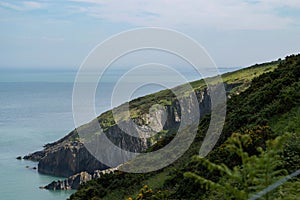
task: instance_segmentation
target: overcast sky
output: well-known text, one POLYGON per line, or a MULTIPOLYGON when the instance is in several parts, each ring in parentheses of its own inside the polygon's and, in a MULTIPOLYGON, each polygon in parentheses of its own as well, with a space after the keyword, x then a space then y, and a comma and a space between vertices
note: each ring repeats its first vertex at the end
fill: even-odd
POLYGON ((247 66, 253 64, 276 59, 292 53, 300 53, 300 0, 187 0, 61 0, 38 0, 32 1, 10 0, 0 0, 0 68, 66 68, 77 69, 88 54, 98 43, 119 32, 134 28, 151 26, 169 28, 179 31, 197 40, 209 53, 219 67, 247 66))

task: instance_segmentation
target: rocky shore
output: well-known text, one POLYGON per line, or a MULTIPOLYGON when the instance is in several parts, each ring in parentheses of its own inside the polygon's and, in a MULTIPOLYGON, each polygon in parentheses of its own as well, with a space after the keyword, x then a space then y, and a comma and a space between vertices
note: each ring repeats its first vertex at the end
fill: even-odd
MULTIPOLYGON (((23 157, 25 159, 38 162, 38 172, 44 174, 64 177, 68 178, 62 181, 55 181, 42 188, 54 190, 77 189, 79 185, 99 176, 103 173, 107 173, 108 166, 105 165, 97 160, 86 148, 83 141, 78 136, 76 129, 63 138, 53 143, 45 145, 43 150, 33 153, 23 157)), ((155 111, 152 116, 147 113, 141 115, 137 118, 134 119, 136 123, 141 124, 144 131, 163 130, 168 130, 176 128, 180 122, 180 106, 176 100, 163 107, 164 112, 160 110, 155 111), (150 116, 152 119, 151 130, 147 124, 150 116)), ((155 141, 144 140, 136 137, 130 136, 118 127, 119 126, 115 124, 106 128, 105 131, 106 136, 116 145, 123 149, 133 152, 142 152, 155 143, 155 141)), ((204 89, 201 91, 197 91, 196 94, 199 105, 201 117, 209 113, 211 109, 210 90, 204 89)), ((95 133, 96 128, 95 128, 98 119, 87 124, 82 127, 88 132, 95 133)), ((242 84, 234 84, 229 85, 225 84, 226 91, 229 91, 242 84)), ((138 132, 141 130, 132 130, 138 132)))
POLYGON ((78 189, 80 185, 87 182, 88 181, 101 177, 101 175, 108 173, 115 173, 113 172, 117 170, 117 168, 109 168, 111 169, 103 170, 96 170, 92 173, 91 174, 87 172, 84 171, 69 177, 67 179, 54 181, 49 184, 45 186, 41 186, 40 188, 42 189, 55 190, 65 190, 78 189))
POLYGON ((76 131, 72 131, 63 141, 45 145, 44 150, 36 152, 30 155, 24 156, 24 159, 30 160, 38 162, 38 172, 44 174, 64 177, 68 177, 81 172, 84 171, 91 173, 97 170, 107 169, 108 167, 104 165, 94 158, 88 151, 85 147, 83 143, 75 140, 77 134, 76 131))

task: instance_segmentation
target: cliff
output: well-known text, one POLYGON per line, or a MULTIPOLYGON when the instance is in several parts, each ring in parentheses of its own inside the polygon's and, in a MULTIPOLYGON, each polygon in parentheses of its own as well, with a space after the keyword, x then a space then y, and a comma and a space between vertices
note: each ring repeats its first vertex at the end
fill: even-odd
MULTIPOLYGON (((79 138, 75 129, 63 139, 53 143, 45 145, 44 150, 25 156, 24 159, 35 161, 38 161, 38 171, 41 173, 50 175, 68 177, 84 171, 88 173, 94 173, 95 170, 103 170, 109 168, 101 163, 91 155, 84 145, 83 141, 79 138)), ((173 130, 177 128, 180 123, 180 107, 178 101, 174 100, 170 105, 165 105, 162 110, 158 109, 152 113, 152 116, 154 123, 151 124, 151 128, 147 126, 149 118, 148 114, 144 113, 140 116, 134 119, 134 122, 141 125, 144 132, 156 130, 162 130, 161 132, 172 129, 173 130)), ((147 139, 142 139, 128 135, 124 131, 119 128, 117 124, 114 124, 104 129, 104 132, 109 139, 116 145, 121 148, 133 152, 141 152, 146 150, 150 146, 154 144, 158 138, 155 137, 147 139)), ((202 117, 210 112, 210 96, 209 91, 206 89, 200 92, 197 92, 197 96, 202 117)), ((87 129, 93 134, 96 130, 97 122, 95 120, 81 128, 87 129)), ((137 131, 138 127, 134 127, 137 129, 131 129, 132 132, 137 131)), ((122 123, 128 123, 127 120, 122 123)))
MULTIPOLYGON (((160 130, 157 135, 148 139, 142 139, 128 135, 122 130, 118 126, 113 119, 111 111, 107 111, 91 122, 80 127, 88 132, 96 134, 96 124, 99 122, 106 135, 113 143, 121 148, 134 152, 140 152, 144 151, 156 143, 159 139, 167 134, 172 134, 177 129, 181 119, 181 109, 179 103, 170 90, 166 90, 160 92, 142 97, 129 102, 130 106, 131 117, 133 121, 145 130, 150 132, 160 130), (154 111, 151 116, 147 113, 153 104, 160 104, 161 108, 154 111), (149 128, 149 119, 153 120, 149 128)), ((102 170, 106 170, 108 167, 100 162, 91 155, 84 145, 85 141, 79 137, 75 129, 66 136, 56 142, 45 145, 43 150, 35 152, 23 158, 38 162, 38 170, 40 173, 57 176, 70 177, 63 181, 54 182, 45 187, 47 189, 76 189, 79 184, 87 181, 96 177, 95 174, 102 170)), ((229 96, 242 91, 250 85, 252 79, 263 73, 274 70, 278 64, 271 63, 270 65, 253 67, 235 72, 229 73, 223 75, 224 85, 229 96), (240 78, 236 79, 237 75, 240 78)), ((191 83, 196 92, 197 102, 200 112, 200 118, 210 113, 211 107, 210 90, 206 88, 204 82, 202 80, 191 83)), ((124 122, 125 124, 128 122, 125 118, 124 122)), ((130 130, 138 132, 140 130, 130 130)))
MULTIPOLYGON (((222 130, 222 134, 213 150, 203 159, 199 157, 199 149, 203 143, 203 139, 206 135, 206 131, 209 126, 209 116, 203 118, 200 122, 197 135, 187 151, 178 159, 170 165, 160 170, 144 174, 114 172, 116 173, 104 175, 81 186, 77 192, 70 196, 71 200, 87 199, 140 199, 141 197, 159 199, 232 199, 237 193, 239 198, 248 199, 259 193, 270 185, 276 185, 277 181, 286 179, 285 174, 296 174, 299 168, 299 158, 300 146, 300 131, 299 127, 300 111, 300 55, 288 57, 280 63, 274 71, 263 74, 256 78, 254 73, 246 73, 248 70, 238 73, 234 72, 228 81, 238 79, 243 76, 253 78, 246 88, 234 87, 229 95, 232 97, 227 101, 227 108, 226 121, 222 130), (286 131, 292 134, 282 147, 284 151, 265 160, 264 154, 267 143, 274 145, 274 138, 285 135, 286 131), (252 166, 254 159, 249 159, 248 156, 259 158, 263 167, 252 166), (267 177, 268 184, 260 182, 267 179, 257 177, 261 175, 267 177), (248 161, 250 165, 244 166, 242 156, 248 161), (228 147, 228 139, 236 143, 228 147), (269 170, 275 168, 282 171, 278 173, 269 170), (249 139, 241 141, 244 136, 249 139), (233 152, 234 148, 240 153, 233 152), (238 170, 232 173, 231 169, 238 170), (253 174, 255 178, 249 179, 253 174), (259 169, 258 174, 254 169, 259 169), (240 95, 232 95, 233 92, 240 95), (192 178, 190 174, 196 174, 192 178), (230 179, 233 175, 235 179, 230 179), (244 198, 245 194, 249 196, 244 198)), ((293 177, 294 178, 269 193, 275 199, 299 199, 299 177, 293 177)), ((168 138, 156 143, 151 149, 160 148, 170 140, 168 138)), ((274 146, 277 150, 281 147, 274 146)), ((255 69, 251 68, 248 72, 255 69)))
POLYGON ((60 180, 54 181, 49 184, 45 186, 40 187, 41 189, 56 190, 65 190, 78 189, 80 185, 85 183, 93 179, 96 179, 101 177, 102 175, 110 173, 115 173, 113 172, 117 170, 117 168, 109 168, 111 169, 103 170, 96 170, 91 174, 88 173, 84 171, 71 176, 64 180, 60 180))

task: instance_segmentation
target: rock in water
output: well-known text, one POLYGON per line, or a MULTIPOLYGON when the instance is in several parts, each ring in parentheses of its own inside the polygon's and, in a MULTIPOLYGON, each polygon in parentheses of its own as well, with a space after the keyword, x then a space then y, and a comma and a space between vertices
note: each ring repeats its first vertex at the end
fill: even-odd
MULTIPOLYGON (((57 176, 67 177, 75 175, 77 178, 79 173, 84 172, 92 174, 97 170, 103 170, 108 168, 108 167, 96 159, 85 147, 83 142, 86 138, 79 138, 76 128, 65 137, 53 143, 45 145, 43 150, 34 153, 24 157, 24 159, 40 162, 38 164, 38 170, 40 173, 57 176)), ((139 133, 143 128, 143 133, 164 130, 176 130, 180 124, 181 120, 181 107, 178 100, 172 100, 172 101, 163 106, 163 111, 160 109, 155 109, 151 115, 145 112, 140 114, 140 116, 132 120, 139 125, 139 130, 135 129, 129 129, 132 131, 139 133)), ((140 138, 131 136, 119 128, 117 124, 110 123, 104 128, 104 132, 110 141, 120 148, 132 152, 142 152, 152 145, 157 141, 150 141, 145 138, 140 138)), ((211 90, 206 88, 195 92, 198 100, 197 102, 188 102, 190 98, 183 99, 185 104, 190 104, 195 106, 195 103, 199 106, 200 114, 200 118, 211 112, 211 90)), ((110 120, 109 110, 93 121, 78 128, 83 128, 89 134, 96 134, 98 130, 95 128, 99 126, 98 121, 110 120), (96 126, 94 122, 98 123, 96 126), (108 118, 103 118, 108 116, 108 118)), ((69 180, 52 182, 48 188, 65 188, 72 187, 73 183, 75 184, 77 179, 73 177, 69 180)), ((109 160, 113 158, 114 154, 106 149, 101 149, 101 145, 98 152, 108 156, 107 159, 109 160)), ((226 92, 239 85, 229 85, 225 84, 226 92)), ((185 110, 188 112, 192 112, 192 105, 185 110)), ((128 119, 124 119, 122 122, 129 124, 128 119)), ((109 166, 113 168, 117 166, 109 166)))

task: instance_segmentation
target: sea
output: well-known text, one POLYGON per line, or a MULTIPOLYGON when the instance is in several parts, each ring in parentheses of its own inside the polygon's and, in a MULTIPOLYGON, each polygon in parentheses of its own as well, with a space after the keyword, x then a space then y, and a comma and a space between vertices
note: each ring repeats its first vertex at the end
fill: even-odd
MULTIPOLYGON (((17 160, 16 157, 25 155, 42 149, 45 144, 58 140, 64 136, 75 128, 72 111, 72 98, 73 86, 76 75, 76 70, 58 69, 46 69, 48 70, 24 68, 20 69, 0 68, 0 199, 7 200, 29 199, 32 200, 60 200, 67 199, 74 191, 50 191, 38 188, 46 185, 54 180, 63 179, 62 177, 56 177, 40 174, 34 168, 38 163, 24 160, 17 160)), ((99 83, 97 91, 95 96, 96 100, 96 113, 100 113, 111 108, 110 99, 114 85, 120 76, 122 70, 108 72, 105 80, 99 83)), ((139 88, 130 98, 134 98, 163 89, 162 86, 153 84, 139 88)), ((186 78, 190 81, 199 79, 193 71, 183 70, 186 78)), ((219 68, 220 73, 232 71, 240 68, 219 68)))

